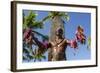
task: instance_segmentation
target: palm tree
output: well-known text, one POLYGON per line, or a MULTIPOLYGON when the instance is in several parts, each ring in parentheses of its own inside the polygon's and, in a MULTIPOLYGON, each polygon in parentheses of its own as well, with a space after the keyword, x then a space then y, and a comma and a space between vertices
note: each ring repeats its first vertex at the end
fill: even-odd
POLYGON ((36 18, 37 14, 35 12, 31 11, 30 11, 28 15, 29 16, 25 16, 24 11, 23 14, 23 29, 30 28, 30 27, 34 29, 41 28, 43 27, 43 23, 40 21, 36 21, 36 18))
MULTIPOLYGON (((63 12, 56 12, 52 11, 50 12, 49 12, 48 16, 46 16, 43 20, 43 22, 47 20, 51 20, 52 22, 50 34, 50 38, 49 36, 50 40, 50 41, 54 42, 55 38, 55 33, 56 31, 59 27, 63 29, 63 30, 65 33, 64 29, 64 25, 65 21, 68 21, 69 19, 69 17, 67 13, 63 12)), ((49 51, 48 60, 51 61, 52 54, 51 56, 51 54, 52 50, 49 49, 49 51)), ((64 34, 63 36, 65 36, 64 34)))
MULTIPOLYGON (((39 29, 43 28, 43 22, 41 21, 36 21, 36 16, 38 15, 34 12, 32 11, 31 10, 27 16, 26 17, 23 11, 23 36, 25 33, 25 36, 24 37, 28 35, 28 36, 32 36, 32 34, 28 34, 28 33, 32 33, 37 34, 37 35, 42 37, 43 39, 47 39, 48 37, 34 30, 35 29, 41 28, 39 29)), ((27 42, 27 41, 23 41, 23 45, 24 49, 23 47, 23 53, 25 53, 25 55, 23 55, 23 59, 26 60, 31 60, 32 59, 41 61, 42 58, 44 58, 43 53, 39 54, 36 54, 35 51, 39 49, 36 49, 34 52, 32 48, 33 43, 31 42, 30 43, 28 39, 28 43, 28 44, 24 43, 27 42), (30 48, 31 49, 27 49, 26 47, 30 48)), ((24 39, 27 40, 27 38, 24 39)), ((32 41, 32 39, 30 40, 32 41)), ((36 44, 35 43, 35 45, 36 45, 36 44)), ((38 47, 39 47, 39 46, 38 45, 38 47)))

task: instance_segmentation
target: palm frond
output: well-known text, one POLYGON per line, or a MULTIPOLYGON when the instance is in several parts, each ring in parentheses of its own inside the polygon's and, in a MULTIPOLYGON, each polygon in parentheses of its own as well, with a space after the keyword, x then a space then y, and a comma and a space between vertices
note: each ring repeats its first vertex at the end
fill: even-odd
POLYGON ((43 22, 39 21, 36 21, 36 19, 37 13, 36 13, 32 11, 30 11, 28 15, 29 16, 24 16, 24 13, 23 16, 24 20, 22 21, 24 21, 23 24, 24 29, 26 27, 28 27, 41 28, 43 27, 43 22))
POLYGON ((42 21, 44 22, 45 21, 50 20, 52 16, 50 15, 46 16, 45 19, 44 17, 42 21))
POLYGON ((40 61, 43 59, 47 59, 46 58, 43 54, 38 53, 38 49, 35 49, 34 51, 35 55, 33 55, 34 62, 35 61, 37 60, 40 61))
POLYGON ((62 16, 68 21, 70 20, 70 17, 67 15, 62 16))
POLYGON ((44 39, 48 40, 50 38, 46 35, 44 35, 36 31, 32 30, 33 33, 37 34, 37 35, 42 37, 44 39))
POLYGON ((35 21, 31 22, 34 23, 29 26, 34 29, 41 28, 39 29, 43 28, 43 22, 39 21, 35 21))
POLYGON ((87 49, 91 48, 91 37, 88 37, 87 45, 87 49))

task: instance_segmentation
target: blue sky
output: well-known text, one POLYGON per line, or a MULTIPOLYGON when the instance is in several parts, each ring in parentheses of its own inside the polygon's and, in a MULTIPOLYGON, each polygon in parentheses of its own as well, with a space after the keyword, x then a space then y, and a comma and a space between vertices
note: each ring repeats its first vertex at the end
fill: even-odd
MULTIPOLYGON (((78 12, 67 12, 70 18, 69 21, 64 21, 67 23, 64 24, 65 30, 65 38, 70 39, 70 40, 75 38, 75 32, 78 25, 80 25, 84 28, 84 32, 87 38, 88 37, 91 35, 91 27, 90 29, 91 25, 91 14, 89 13, 84 13, 80 12, 82 13, 78 12)), ((75 56, 74 53, 75 52, 73 48, 70 48, 69 45, 66 49, 66 54, 67 60, 81 60, 90 59, 91 57, 91 51, 87 50, 87 44, 85 45, 81 45, 79 42, 78 45, 79 43, 78 48, 78 53, 77 51, 75 56)), ((46 21, 44 24, 44 28, 42 29, 38 29, 35 31, 37 31, 45 35, 49 35, 50 33, 50 28, 52 23, 49 19, 49 21, 46 21)), ((34 11, 38 14, 36 20, 41 20, 46 16, 47 16, 49 12, 47 11, 34 11)), ((23 10, 23 11, 25 15, 26 16, 27 16, 30 10, 23 10)), ((47 58, 48 54, 48 53, 46 52, 45 54, 47 58)), ((42 61, 48 61, 46 60, 48 59, 44 60, 42 61)))

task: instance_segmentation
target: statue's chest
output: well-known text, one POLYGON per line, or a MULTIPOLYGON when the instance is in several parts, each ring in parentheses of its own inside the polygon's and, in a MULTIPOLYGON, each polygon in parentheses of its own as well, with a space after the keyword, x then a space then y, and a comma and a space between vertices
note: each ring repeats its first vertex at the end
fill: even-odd
POLYGON ((55 43, 53 47, 53 51, 57 53, 61 52, 65 49, 66 45, 64 41, 59 44, 55 43))

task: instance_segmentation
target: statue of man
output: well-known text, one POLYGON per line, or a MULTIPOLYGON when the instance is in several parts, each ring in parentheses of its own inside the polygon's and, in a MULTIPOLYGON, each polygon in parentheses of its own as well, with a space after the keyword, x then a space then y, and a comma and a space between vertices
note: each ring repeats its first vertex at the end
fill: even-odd
POLYGON ((45 48, 50 48, 51 50, 51 61, 59 61, 66 60, 66 55, 65 51, 67 46, 69 45, 74 48, 78 47, 77 46, 77 42, 75 41, 71 42, 63 37, 63 31, 60 27, 58 30, 57 28, 56 34, 55 32, 56 37, 54 41, 55 42, 51 42, 49 41, 45 43, 46 42, 41 42, 35 37, 33 37, 33 41, 34 40, 37 45, 38 43, 38 45, 41 49, 41 50, 45 48))

